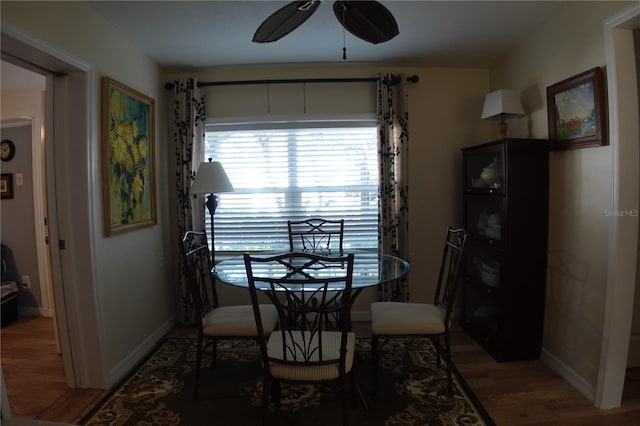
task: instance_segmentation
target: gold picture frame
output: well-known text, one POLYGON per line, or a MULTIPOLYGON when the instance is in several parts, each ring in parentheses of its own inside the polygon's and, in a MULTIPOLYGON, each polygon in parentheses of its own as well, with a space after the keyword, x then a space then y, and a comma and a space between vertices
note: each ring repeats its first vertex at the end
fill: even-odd
POLYGON ((105 235, 109 236, 128 231, 157 224, 156 188, 155 177, 155 100, 108 77, 102 77, 102 163, 103 185, 103 204, 105 235))

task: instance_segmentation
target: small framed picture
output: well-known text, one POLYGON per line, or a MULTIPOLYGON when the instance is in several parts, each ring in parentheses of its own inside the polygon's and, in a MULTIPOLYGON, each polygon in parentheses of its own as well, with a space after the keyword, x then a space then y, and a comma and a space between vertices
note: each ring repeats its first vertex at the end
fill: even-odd
POLYGON ((10 199, 14 198, 13 191, 13 175, 8 173, 2 173, 0 177, 0 199, 10 199))
POLYGON ((606 133, 605 98, 602 68, 597 67, 547 87, 548 126, 550 145, 551 150, 563 150, 606 145, 607 141, 606 133))

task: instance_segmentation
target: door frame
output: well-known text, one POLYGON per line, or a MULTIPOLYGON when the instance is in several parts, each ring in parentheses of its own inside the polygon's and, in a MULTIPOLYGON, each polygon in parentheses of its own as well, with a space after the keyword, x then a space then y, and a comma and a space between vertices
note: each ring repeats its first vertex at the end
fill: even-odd
POLYGON ((23 32, 11 24, 3 23, 1 44, 2 56, 12 57, 53 73, 51 88, 47 86, 45 104, 50 108, 44 114, 44 124, 49 139, 45 147, 47 211, 48 211, 51 267, 55 310, 67 385, 71 388, 105 388, 107 382, 100 342, 102 338, 98 322, 99 310, 96 304, 96 268, 93 256, 95 251, 94 208, 91 197, 91 190, 94 186, 92 134, 90 123, 95 110, 92 100, 94 96, 91 84, 95 79, 90 65, 23 32))
MULTIPOLYGON (((613 182, 612 209, 618 212, 637 212, 639 208, 639 171, 640 159, 637 80, 633 36, 633 29, 640 27, 640 5, 635 5, 604 21, 604 38, 609 106, 609 120, 613 182)), ((636 257, 638 246, 638 216, 633 213, 612 217, 609 238, 608 269, 599 371, 594 402, 598 408, 607 409, 621 406, 630 336, 636 273, 636 257)))

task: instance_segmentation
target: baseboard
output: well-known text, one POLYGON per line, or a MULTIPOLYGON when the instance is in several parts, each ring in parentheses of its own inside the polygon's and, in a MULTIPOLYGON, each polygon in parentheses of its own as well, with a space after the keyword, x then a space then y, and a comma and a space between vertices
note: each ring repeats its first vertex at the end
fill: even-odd
POLYGON ((147 356, 155 349, 157 342, 165 336, 169 332, 174 329, 176 322, 176 316, 172 317, 163 324, 145 340, 133 351, 112 369, 110 370, 107 385, 109 389, 120 381, 147 356))
POLYGON ((543 348, 541 352, 541 359, 557 374, 575 388, 592 402, 595 402, 595 388, 583 378, 552 354, 543 348))

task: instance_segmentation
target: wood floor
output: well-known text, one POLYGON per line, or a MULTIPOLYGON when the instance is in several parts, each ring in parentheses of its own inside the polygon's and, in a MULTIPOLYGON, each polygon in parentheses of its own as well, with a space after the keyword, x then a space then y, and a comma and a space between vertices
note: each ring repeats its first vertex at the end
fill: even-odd
POLYGON ((4 379, 12 417, 54 421, 77 424, 88 411, 99 401, 106 391, 95 389, 69 389, 66 383, 62 356, 57 351, 54 335, 53 321, 51 318, 36 317, 32 318, 23 318, 1 330, 0 347, 0 355, 4 379))
MULTIPOLYGON (((498 364, 459 328, 452 335, 454 363, 497 425, 619 426, 640 424, 640 369, 628 370, 622 407, 610 410, 600 410, 594 407, 591 402, 553 372, 541 360, 498 364)), ((16 418, 31 418, 76 424, 106 392, 102 390, 68 390, 65 384, 62 357, 57 353, 53 337, 52 320, 44 318, 31 318, 22 320, 2 329, 0 347, 3 371, 12 414, 16 418)), ((353 327, 359 336, 368 337, 368 323, 361 323, 353 327)))

